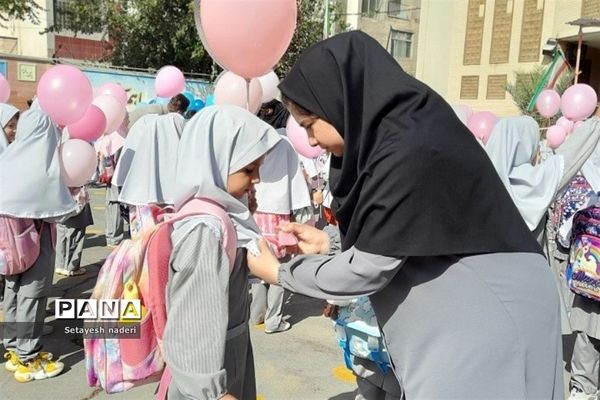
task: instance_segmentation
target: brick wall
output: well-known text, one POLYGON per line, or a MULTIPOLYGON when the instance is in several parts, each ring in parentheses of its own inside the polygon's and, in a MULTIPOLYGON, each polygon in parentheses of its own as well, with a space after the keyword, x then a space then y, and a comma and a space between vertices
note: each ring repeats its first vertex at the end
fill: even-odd
POLYGON ((109 52, 110 44, 103 41, 78 38, 57 35, 55 38, 55 56, 59 58, 65 58, 87 60, 97 60, 102 58, 109 52))
POLYGON ((9 102, 21 110, 27 110, 27 100, 33 98, 37 89, 37 83, 44 72, 51 68, 54 65, 49 62, 33 61, 28 59, 10 58, 5 58, 0 55, 0 59, 7 61, 8 78, 11 88, 11 97, 9 98, 9 102), (36 64, 36 82, 20 81, 18 78, 19 63, 36 64))

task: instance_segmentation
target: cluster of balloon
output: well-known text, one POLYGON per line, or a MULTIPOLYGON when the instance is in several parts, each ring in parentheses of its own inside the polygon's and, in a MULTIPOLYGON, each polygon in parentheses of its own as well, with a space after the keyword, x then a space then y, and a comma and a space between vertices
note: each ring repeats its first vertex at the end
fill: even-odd
POLYGON ((57 125, 64 128, 68 134, 69 139, 62 143, 60 150, 60 159, 62 176, 66 185, 70 187, 79 187, 85 185, 92 177, 96 168, 97 159, 95 149, 90 143, 99 139, 102 135, 115 131, 121 124, 125 118, 126 114, 127 95, 124 89, 116 83, 109 83, 101 86, 94 90, 85 74, 76 67, 67 65, 58 65, 46 71, 39 81, 37 88, 37 99, 41 108, 50 118, 57 125))
POLYGON ((546 133, 546 139, 549 146, 554 149, 558 148, 566 140, 567 136, 579 127, 586 118, 590 117, 596 108, 598 99, 596 93, 593 88, 585 84, 575 84, 567 89, 561 97, 554 89, 547 89, 541 92, 536 102, 536 109, 544 118, 553 118, 559 111, 563 114, 557 121, 555 125, 551 126, 546 133))
MULTIPOLYGON (((279 80, 273 69, 288 48, 296 28, 297 14, 297 0, 247 0, 242 2, 238 0, 194 0, 196 26, 204 46, 212 57, 225 71, 215 82, 214 104, 231 104, 243 107, 254 113, 259 111, 261 104, 269 102, 277 97, 279 80)), ((311 147, 308 143, 308 133, 290 117, 286 132, 297 152, 311 158, 322 154, 323 149, 311 147)), ((206 105, 212 100, 207 98, 206 105)))

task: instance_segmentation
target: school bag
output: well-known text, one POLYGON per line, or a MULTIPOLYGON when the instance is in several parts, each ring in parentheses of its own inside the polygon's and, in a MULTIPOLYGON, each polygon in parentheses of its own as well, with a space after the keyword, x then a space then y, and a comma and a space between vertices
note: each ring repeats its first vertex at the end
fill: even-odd
POLYGON ((387 373, 390 366, 390 362, 387 350, 378 325, 375 314, 368 297, 364 296, 351 301, 349 305, 339 307, 338 316, 334 323, 338 346, 344 351, 345 362, 348 369, 352 369, 352 358, 357 357, 374 362, 383 374, 387 373))
POLYGON ((595 199, 593 205, 577 212, 573 218, 572 239, 572 243, 569 255, 569 260, 566 272, 566 276, 568 287, 575 293, 600 302, 600 207, 595 199))
POLYGON ((594 192, 591 186, 583 175, 579 173, 573 178, 564 191, 556 200, 553 212, 551 216, 551 221, 556 231, 556 242, 566 249, 570 248, 571 240, 570 230, 572 222, 572 218, 575 213, 586 206, 594 192))
POLYGON ((39 256, 40 252, 40 235, 32 219, 16 218, 0 215, 0 275, 13 275, 20 274, 31 268, 39 256))
POLYGON ((237 239, 235 229, 231 220, 223 208, 217 204, 207 199, 195 199, 190 201, 177 213, 163 215, 163 220, 150 232, 134 240, 127 240, 121 243, 107 259, 99 274, 97 283, 91 298, 96 299, 140 299, 142 307, 142 317, 139 328, 139 338, 94 338, 84 339, 84 344, 88 385, 93 387, 100 386, 108 393, 124 392, 134 386, 137 382, 157 374, 164 370, 160 388, 165 394, 171 378, 170 372, 165 366, 165 360, 161 349, 162 339, 167 318, 165 298, 172 244, 170 239, 174 223, 193 215, 208 215, 216 217, 219 221, 223 232, 223 242, 232 270, 237 249, 237 239))

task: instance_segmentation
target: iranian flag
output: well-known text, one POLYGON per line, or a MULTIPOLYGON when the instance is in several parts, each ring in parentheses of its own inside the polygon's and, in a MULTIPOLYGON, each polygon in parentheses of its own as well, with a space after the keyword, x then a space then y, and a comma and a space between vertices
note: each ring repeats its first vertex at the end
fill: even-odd
POLYGON ((541 92, 546 89, 554 89, 562 73, 570 68, 568 63, 562 51, 560 49, 555 52, 552 62, 544 73, 534 92, 534 94, 528 105, 527 110, 532 111, 541 92))

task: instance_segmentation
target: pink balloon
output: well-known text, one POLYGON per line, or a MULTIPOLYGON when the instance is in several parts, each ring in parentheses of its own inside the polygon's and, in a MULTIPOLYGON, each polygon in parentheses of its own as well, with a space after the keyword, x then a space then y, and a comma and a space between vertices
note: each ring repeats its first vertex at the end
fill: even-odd
POLYGON ((546 89, 541 92, 536 102, 536 108, 541 115, 546 118, 550 118, 554 116, 559 111, 561 102, 561 98, 559 94, 554 90, 550 89, 546 89))
POLYGON ((563 116, 557 120, 556 125, 562 127, 566 132, 568 134, 572 132, 574 126, 574 122, 570 120, 563 116))
POLYGON ((576 121, 574 124, 572 131, 573 132, 577 130, 581 125, 583 125, 584 122, 582 121, 576 121))
POLYGON ((67 126, 70 139, 80 139, 88 142, 92 142, 96 140, 105 132, 107 125, 107 120, 102 110, 96 106, 92 104, 80 120, 67 126))
POLYGON ((553 149, 557 148, 566 140, 567 133, 563 127, 556 125, 554 125, 547 129, 546 138, 547 142, 549 146, 553 149))
POLYGON ((296 0, 200 0, 200 25, 201 38, 211 57, 225 69, 233 72, 245 78, 259 77, 268 73, 277 63, 289 46, 296 27, 297 11, 296 0))
POLYGON ((85 141, 78 139, 71 139, 63 143, 60 150, 60 156, 61 174, 67 186, 72 187, 81 187, 90 181, 96 169, 96 165, 97 161, 96 154, 94 147, 85 141))
POLYGON ((77 121, 82 118, 92 101, 93 93, 91 84, 85 74, 75 67, 67 65, 58 65, 50 69, 44 73, 39 82, 37 88, 37 96, 40 106, 57 125, 68 125, 77 121))
POLYGON ((263 93, 262 99, 262 103, 267 103, 276 98, 279 92, 278 86, 280 81, 278 77, 275 72, 272 71, 267 74, 260 77, 257 79, 260 81, 263 93))
POLYGON ((595 90, 587 84, 577 84, 568 88, 563 94, 560 105, 560 110, 564 116, 573 121, 583 120, 591 115, 597 106, 598 99, 595 90))
POLYGON ((104 114, 106 119, 106 127, 103 133, 110 133, 116 130, 120 126, 124 119, 126 115, 126 110, 124 106, 114 97, 110 95, 101 95, 93 100, 93 104, 99 108, 104 114))
MULTIPOLYGON (((215 104, 226 104, 235 105, 246 109, 248 101, 248 90, 247 81, 243 78, 229 71, 225 71, 216 81, 214 94, 215 98, 215 104)), ((257 113, 262 105, 262 101, 263 91, 259 80, 255 78, 250 81, 249 111, 253 113, 257 113)))
POLYGON ((290 140, 296 152, 308 158, 316 158, 320 156, 324 151, 321 147, 317 146, 312 146, 309 144, 308 135, 305 129, 297 123, 295 119, 290 115, 287 122, 286 129, 287 136, 290 140))
POLYGON ((184 91, 185 87, 185 78, 182 72, 177 67, 171 66, 164 66, 157 73, 155 81, 155 89, 157 97, 172 97, 184 91))
POLYGON ((4 75, 0 74, 0 103, 5 103, 9 100, 11 91, 10 85, 8 81, 4 76, 4 75))
POLYGON ((128 96, 126 92, 123 87, 118 84, 114 83, 108 83, 103 85, 102 85, 95 90, 95 97, 102 95, 111 95, 117 99, 123 106, 127 106, 128 100, 128 96))
POLYGON ((467 126, 476 137, 486 144, 490 136, 497 121, 497 117, 492 113, 488 111, 482 111, 474 114, 469 118, 467 126))

